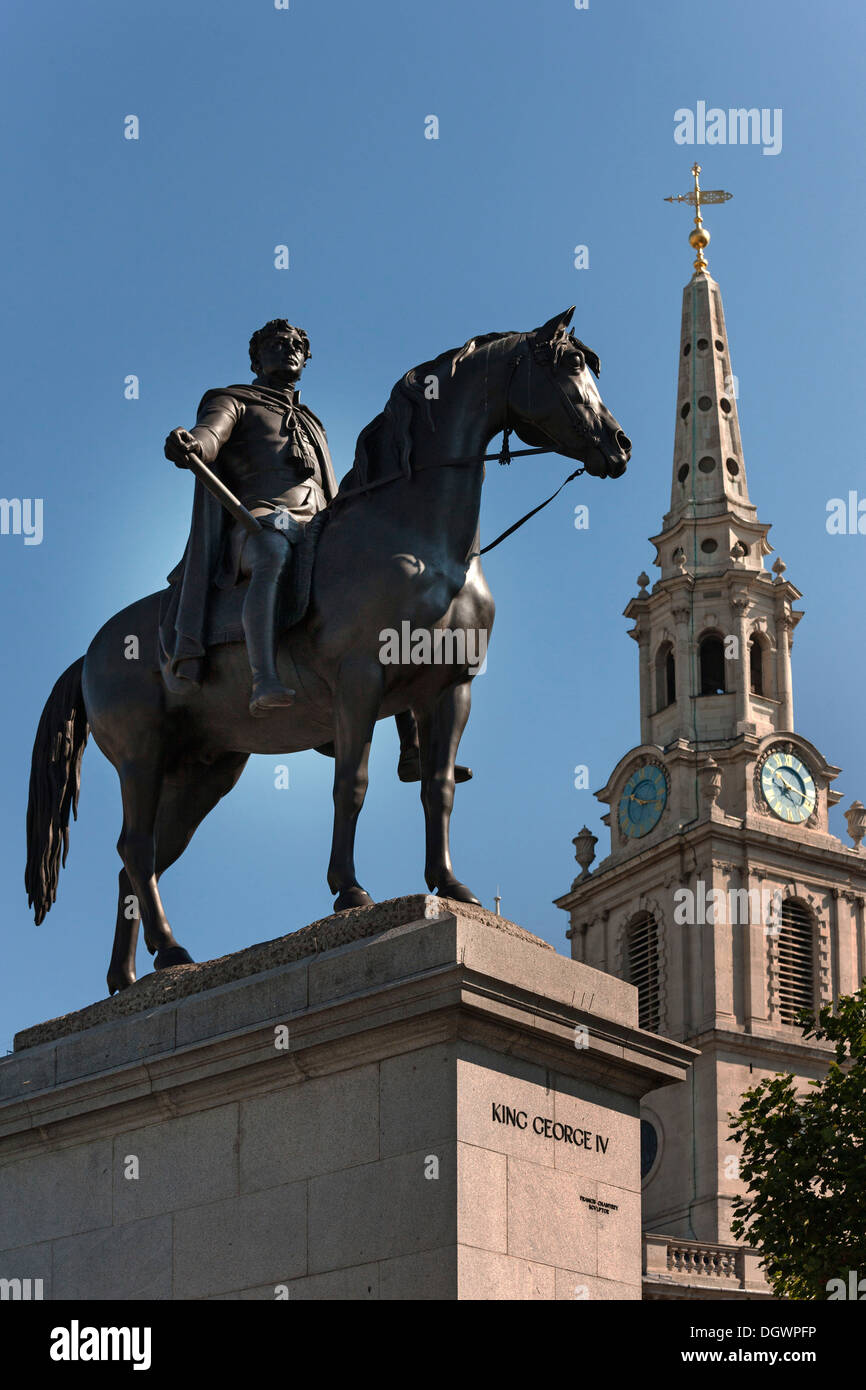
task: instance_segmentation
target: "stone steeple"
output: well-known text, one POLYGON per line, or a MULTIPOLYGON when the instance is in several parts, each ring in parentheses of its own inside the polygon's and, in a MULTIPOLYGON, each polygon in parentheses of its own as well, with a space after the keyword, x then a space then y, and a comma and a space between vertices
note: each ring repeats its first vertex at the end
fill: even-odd
POLYGON ((769 528, 760 524, 749 496, 737 407, 738 385, 733 372, 719 285, 710 277, 703 253, 711 238, 703 223, 700 209, 706 204, 727 201, 731 195, 721 190, 701 190, 699 180, 701 165, 695 164, 692 170, 695 191, 666 200, 686 202, 696 208, 695 226, 688 239, 697 252, 695 272, 683 293, 675 431, 670 508, 656 543, 675 541, 660 551, 663 579, 687 565, 716 568, 729 559, 741 561, 745 568, 763 569, 763 557, 771 550, 765 540, 769 528), (716 524, 721 518, 728 521, 730 546, 713 546, 720 538, 716 524))
MULTIPOLYGON (((679 521, 716 516, 728 511, 754 524, 757 510, 750 501, 737 409, 737 382, 733 374, 719 285, 705 272, 696 272, 683 291, 677 400, 670 510, 664 520, 665 531, 670 531, 679 521)), ((760 550, 755 554, 760 566, 760 550)))
POLYGON ((746 734, 757 737, 794 728, 790 654, 793 631, 802 614, 792 609, 801 592, 783 578, 785 566, 777 559, 774 579, 765 569, 770 526, 760 521, 750 497, 737 408, 738 386, 734 374, 719 286, 708 272, 703 252, 710 238, 699 217, 702 202, 727 200, 728 194, 701 192, 694 166, 696 192, 683 197, 699 210, 690 240, 698 252, 694 273, 683 292, 670 507, 660 532, 652 537, 660 576, 649 594, 642 575, 640 591, 624 612, 636 622, 631 634, 640 646, 641 742, 665 747, 678 740, 695 751, 722 746, 746 734))

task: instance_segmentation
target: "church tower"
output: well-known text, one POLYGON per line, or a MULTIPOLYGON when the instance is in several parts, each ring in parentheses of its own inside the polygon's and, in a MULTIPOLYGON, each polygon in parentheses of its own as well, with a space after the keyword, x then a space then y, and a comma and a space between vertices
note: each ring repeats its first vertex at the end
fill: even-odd
POLYGON ((595 838, 586 827, 573 841, 582 872, 556 904, 569 914, 572 956, 638 986, 640 1026, 698 1049, 689 1081, 647 1095, 642 1110, 642 1184, 646 1297, 754 1297, 766 1292, 756 1253, 735 1245, 730 1229, 733 1201, 742 1188, 728 1120, 745 1089, 777 1071, 791 1071, 804 1081, 824 1074, 830 1045, 804 1041, 795 1019, 800 1006, 817 1007, 859 987, 866 970, 866 852, 860 853, 866 813, 858 801, 846 812, 853 848, 829 832, 828 812, 842 797, 833 785, 840 772, 795 726, 791 654, 801 595, 778 558, 767 571, 769 525, 760 521, 750 493, 738 418, 736 389, 719 286, 708 273, 701 207, 731 195, 701 190, 695 164, 694 191, 677 199, 695 207, 694 273, 683 293, 670 505, 654 544, 656 582, 643 573, 625 610, 639 654, 640 742, 623 756, 596 797, 609 808, 610 854, 591 870, 595 838))

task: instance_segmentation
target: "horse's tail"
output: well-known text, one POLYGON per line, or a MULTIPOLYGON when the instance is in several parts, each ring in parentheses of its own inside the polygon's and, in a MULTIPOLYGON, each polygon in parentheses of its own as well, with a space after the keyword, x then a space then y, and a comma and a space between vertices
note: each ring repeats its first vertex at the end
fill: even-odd
POLYGON ((82 691, 82 675, 84 660, 83 655, 67 669, 57 681, 42 712, 33 746, 27 816, 27 857, 25 881, 29 905, 33 906, 36 925, 41 923, 55 900, 60 869, 67 858, 70 814, 77 816, 81 762, 88 735, 88 727, 82 691))

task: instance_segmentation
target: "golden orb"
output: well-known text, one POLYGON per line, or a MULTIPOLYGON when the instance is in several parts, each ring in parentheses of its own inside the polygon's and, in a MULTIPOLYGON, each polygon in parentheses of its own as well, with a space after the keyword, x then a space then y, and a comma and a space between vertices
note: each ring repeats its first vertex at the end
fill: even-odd
POLYGON ((709 231, 702 227, 694 229, 689 236, 689 241, 692 247, 696 250, 702 250, 707 247, 711 239, 709 231))

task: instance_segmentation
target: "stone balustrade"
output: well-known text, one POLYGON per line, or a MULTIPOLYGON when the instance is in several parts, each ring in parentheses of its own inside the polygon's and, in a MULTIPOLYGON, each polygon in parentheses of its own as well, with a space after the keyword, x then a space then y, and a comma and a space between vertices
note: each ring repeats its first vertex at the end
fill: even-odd
POLYGON ((703 1298, 726 1297, 766 1298, 772 1295, 759 1264, 760 1253, 745 1246, 688 1240, 652 1233, 644 1233, 644 1250, 643 1298, 703 1298))

